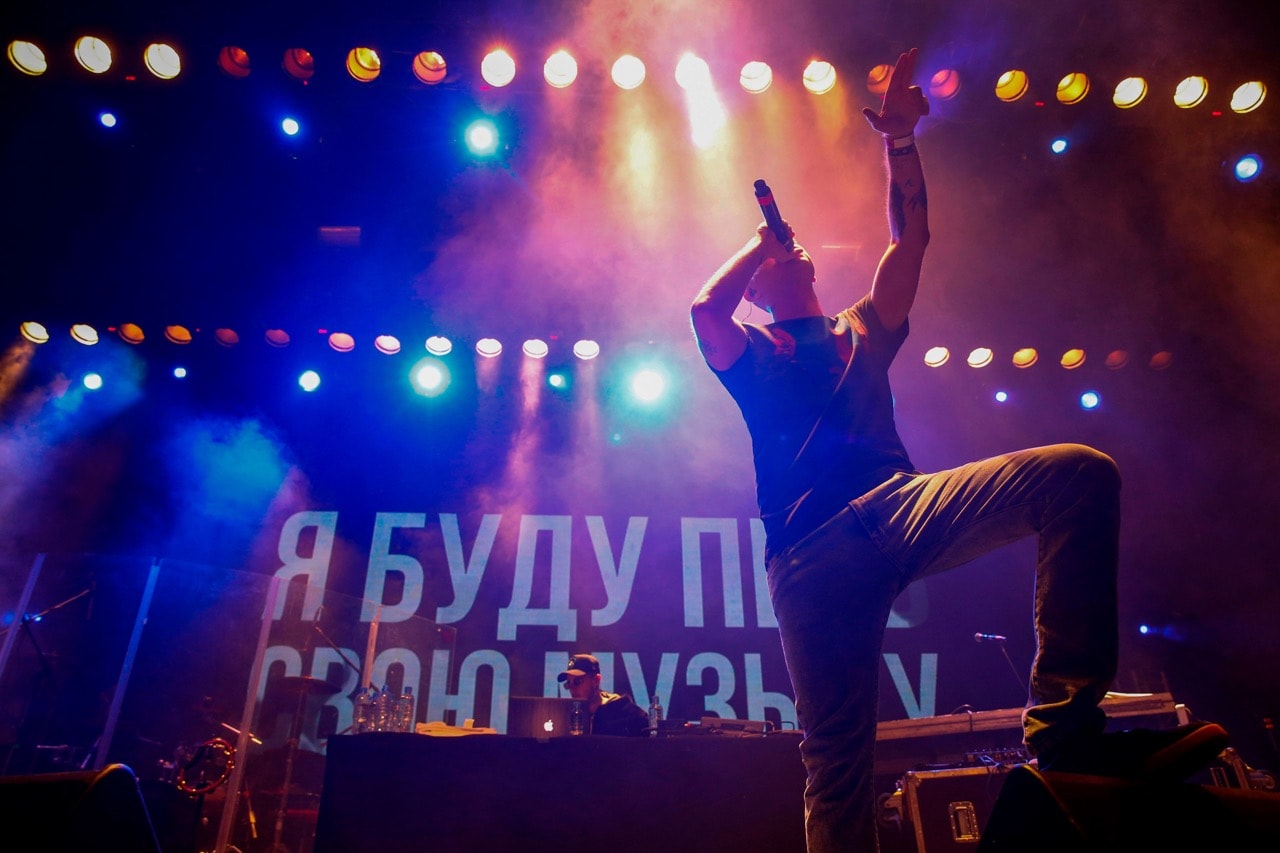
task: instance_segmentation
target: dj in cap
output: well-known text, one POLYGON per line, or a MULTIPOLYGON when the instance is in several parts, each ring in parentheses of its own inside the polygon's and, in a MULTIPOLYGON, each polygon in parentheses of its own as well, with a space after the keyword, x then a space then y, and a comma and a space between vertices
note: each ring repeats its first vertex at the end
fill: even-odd
POLYGON ((574 654, 569 657, 567 669, 558 675, 558 681, 565 684, 573 698, 584 701, 587 713, 586 733, 596 735, 645 736, 648 724, 646 712, 636 704, 629 695, 607 692, 601 689, 601 668, 597 658, 589 654, 574 654))

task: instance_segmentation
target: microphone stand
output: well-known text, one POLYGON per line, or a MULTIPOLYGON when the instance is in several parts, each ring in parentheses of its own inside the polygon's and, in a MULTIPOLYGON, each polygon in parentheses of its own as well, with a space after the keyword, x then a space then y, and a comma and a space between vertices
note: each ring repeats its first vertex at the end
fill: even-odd
MULTIPOLYGON (((313 625, 313 629, 357 676, 357 692, 363 690, 364 685, 360 683, 362 671, 332 639, 321 627, 318 618, 313 625)), ((337 734, 344 734, 352 730, 355 724, 353 724, 337 734)), ((354 699, 355 697, 349 694, 348 698, 354 699)))
POLYGON ((1002 636, 977 633, 974 640, 989 642, 998 645, 1014 676, 1017 683, 1024 690, 1024 698, 1030 698, 1029 682, 1015 664, 1007 651, 1006 638, 1002 636))
MULTIPOLYGON (((41 622, 48 615, 92 594, 93 588, 89 586, 74 595, 35 614, 27 613, 19 615, 12 627, 3 629, 0 634, 16 628, 29 640, 39 665, 32 680, 31 691, 24 705, 16 727, 16 743, 6 756, 0 771, 7 774, 13 757, 25 738, 37 739, 31 733, 31 712, 39 697, 42 684, 52 685, 52 690, 48 700, 55 706, 60 692, 54 668, 38 641, 32 625, 41 622)), ((33 772, 37 769, 35 757, 40 747, 39 743, 28 743, 32 750, 32 763, 28 770, 33 772)), ((93 749, 89 749, 89 756, 93 755, 93 749)))
POLYGON ((1001 641, 998 645, 1011 670, 1013 673, 1018 684, 1023 688, 1025 697, 1030 697, 1029 683, 1023 676, 1012 660, 1007 650, 1005 642, 1001 641))
POLYGON ((313 626, 315 631, 333 651, 337 653, 344 663, 356 673, 358 677, 362 674, 360 667, 353 663, 343 650, 326 634, 317 621, 313 626))

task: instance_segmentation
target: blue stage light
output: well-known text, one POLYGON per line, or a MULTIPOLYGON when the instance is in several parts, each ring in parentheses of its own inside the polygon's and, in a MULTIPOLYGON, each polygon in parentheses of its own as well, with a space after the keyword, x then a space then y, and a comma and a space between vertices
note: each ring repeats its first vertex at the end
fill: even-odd
POLYGON ((432 357, 426 357, 417 362, 410 371, 410 382, 418 394, 429 397, 434 397, 443 393, 449 386, 451 379, 451 375, 447 365, 439 359, 432 357))
POLYGON ((289 136, 294 136, 300 131, 300 124, 295 118, 287 117, 281 121, 281 128, 284 133, 289 136))
POLYGON ((1262 161, 1260 157, 1251 154, 1243 157, 1238 160, 1234 167, 1234 174, 1237 180, 1243 183, 1255 180, 1260 174, 1262 170, 1262 161))
POLYGON ((1094 391, 1086 391, 1080 395, 1080 405, 1082 409, 1089 410, 1095 409, 1100 405, 1101 399, 1100 395, 1094 391))
POLYGON ((468 148, 474 155, 487 156, 493 154, 497 149, 500 141, 500 137, 497 127, 486 118, 472 122, 465 131, 465 140, 468 148))
POLYGON ((312 392, 318 388, 321 382, 321 378, 317 372, 313 370, 307 370, 300 375, 298 381, 299 386, 304 390, 308 392, 312 392))
POLYGON ((667 377, 660 371, 651 367, 638 369, 632 376, 630 382, 631 393, 636 400, 643 403, 654 403, 661 399, 666 392, 667 384, 667 377))
POLYGON ((1139 634, 1145 637, 1157 637, 1174 642, 1184 642, 1188 639, 1189 633, 1185 625, 1177 624, 1154 625, 1143 623, 1138 626, 1139 634))
POLYGON ((1058 137, 1053 140, 1050 145, 1050 150, 1055 154, 1064 154, 1070 145, 1067 139, 1063 137, 1058 137))

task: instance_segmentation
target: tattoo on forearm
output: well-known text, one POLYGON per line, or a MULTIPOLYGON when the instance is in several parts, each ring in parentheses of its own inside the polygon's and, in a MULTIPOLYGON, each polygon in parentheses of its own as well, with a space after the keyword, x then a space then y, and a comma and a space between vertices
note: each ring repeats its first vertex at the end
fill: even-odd
POLYGON ((905 213, 904 206, 905 198, 901 187, 895 182, 891 182, 890 188, 889 212, 891 235, 895 240, 901 237, 905 229, 905 213))
POLYGON ((908 180, 903 187, 896 182, 891 182, 890 189, 889 211, 891 232, 895 240, 901 238, 906 228, 906 212, 909 207, 912 211, 921 210, 927 211, 927 196, 924 184, 920 183, 917 191, 915 182, 908 180), (906 191, 912 191, 910 196, 906 195, 906 191))
POLYGON ((918 191, 907 201, 913 208, 917 207, 927 211, 928 206, 926 189, 925 185, 921 183, 918 191))

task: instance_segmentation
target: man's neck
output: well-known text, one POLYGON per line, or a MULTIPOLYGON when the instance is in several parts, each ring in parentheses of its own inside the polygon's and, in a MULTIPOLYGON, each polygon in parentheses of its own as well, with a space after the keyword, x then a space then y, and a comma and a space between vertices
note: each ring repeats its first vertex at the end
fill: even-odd
POLYGON ((795 319, 826 316, 819 304, 815 303, 814 304, 805 306, 796 306, 790 310, 778 308, 770 311, 773 322, 778 322, 795 319))
POLYGON ((809 317, 821 317, 826 315, 815 293, 810 289, 806 288, 804 293, 794 294, 794 298, 781 299, 769 308, 774 322, 809 317))

